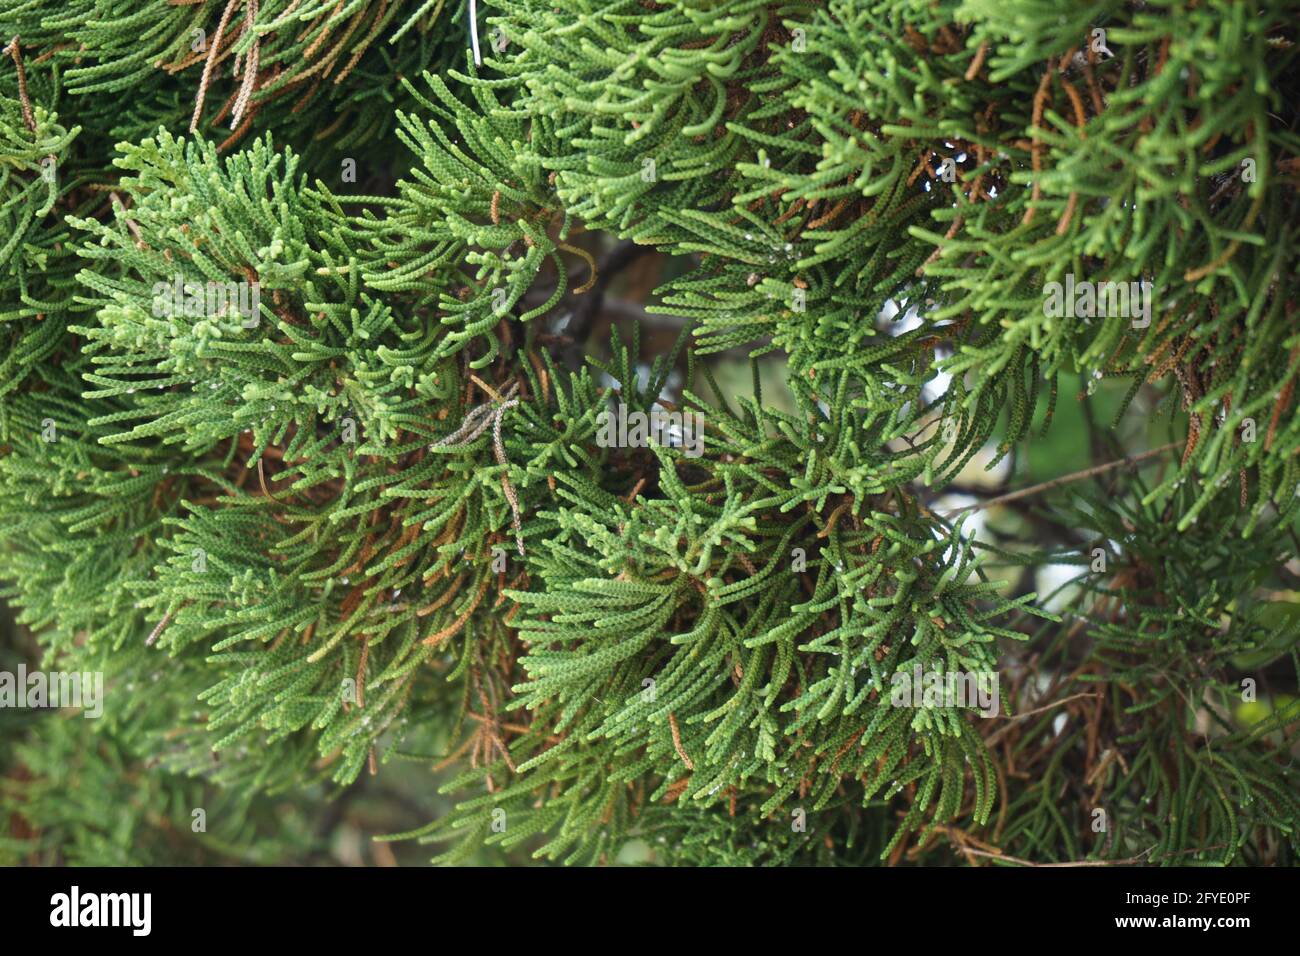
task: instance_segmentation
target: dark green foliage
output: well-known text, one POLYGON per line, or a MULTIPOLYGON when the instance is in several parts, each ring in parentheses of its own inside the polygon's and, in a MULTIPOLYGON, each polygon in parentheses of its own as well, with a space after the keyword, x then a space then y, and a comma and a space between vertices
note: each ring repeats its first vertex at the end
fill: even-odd
POLYGON ((736 864, 1121 860, 1293 864, 1296 846, 1296 559, 1300 113, 1293 0, 1080 4, 1066 14, 1040 2, 530 0, 481 4, 482 66, 469 58, 465 4, 79 1, 71 5, 0 2, 0 34, 19 34, 27 82, 0 68, 0 581, 48 666, 103 671, 109 684, 103 721, 23 715, 22 743, 5 749, 0 808, 24 822, 9 851, 105 862, 155 861, 165 848, 128 856, 101 831, 185 819, 198 798, 223 820, 203 850, 268 861, 311 843, 293 824, 254 854, 268 800, 391 773, 398 758, 445 766, 454 809, 403 835, 442 845, 441 861, 531 857, 577 863, 736 864), (1080 404, 1090 462, 1171 447, 1013 499, 955 513, 942 494, 1003 463, 1022 480, 1025 449, 1052 436, 1060 403, 1080 404), (890 703, 896 673, 1000 673, 1001 714, 890 703), (703 416, 702 453, 672 442, 608 448, 600 417, 615 404, 703 416), (1065 279, 1150 286, 1149 317, 1053 315, 1046 290, 1065 279), (664 279, 634 323, 603 318, 614 274, 636 255, 653 257, 664 279), (256 313, 159 301, 176 282, 256 284, 256 313), (75 749, 77 767, 123 814, 111 823, 89 802, 58 800, 75 749), (190 33, 230 16, 206 89, 190 33), (1079 568, 1060 595, 1037 594, 1046 567, 1079 568), (746 393, 718 381, 737 355, 753 375, 746 393), (1115 390, 1115 425, 1094 420, 1092 397, 1115 390), (1247 677, 1268 714, 1241 708, 1247 677))

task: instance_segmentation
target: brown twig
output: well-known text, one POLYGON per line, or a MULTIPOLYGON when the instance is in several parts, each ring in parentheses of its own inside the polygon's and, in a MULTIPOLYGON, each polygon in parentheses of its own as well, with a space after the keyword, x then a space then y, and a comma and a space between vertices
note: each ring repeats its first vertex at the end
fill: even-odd
POLYGON ((1037 135, 1050 91, 1050 84, 1053 71, 1049 62, 1034 97, 1031 126, 1031 161, 1034 175, 1029 205, 1022 221, 1023 226, 1031 223, 1037 208, 1035 204, 1041 196, 1041 186, 1039 176, 1041 169, 1041 142, 1037 135))
POLYGON ((205 61, 196 98, 196 104, 189 128, 191 133, 197 132, 197 128, 220 46, 222 37, 231 15, 239 0, 229 0, 219 21, 216 34, 213 40, 209 54, 205 61))
POLYGON ((9 53, 15 64, 17 71, 18 91, 24 122, 30 132, 36 133, 36 126, 27 88, 25 70, 20 51, 19 35, 15 34, 3 52, 9 53))
POLYGON ((975 79, 979 72, 983 64, 988 51, 989 45, 987 38, 985 38, 980 43, 975 56, 967 70, 964 76, 965 81, 971 81, 975 79))
POLYGON ((1114 469, 1133 465, 1183 445, 1185 442, 1173 442, 1137 455, 1129 456, 1046 481, 975 504, 944 513, 941 517, 948 518, 968 512, 981 510, 1029 496, 1069 483, 1107 472, 1114 469))
POLYGON ((673 713, 669 712, 668 716, 674 748, 688 770, 694 771, 693 763, 685 751, 682 745, 678 725, 673 713))

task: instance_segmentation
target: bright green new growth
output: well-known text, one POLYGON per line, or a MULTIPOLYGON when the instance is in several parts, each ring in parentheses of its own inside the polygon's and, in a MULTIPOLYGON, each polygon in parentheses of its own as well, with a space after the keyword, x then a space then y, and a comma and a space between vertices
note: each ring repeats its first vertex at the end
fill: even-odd
POLYGON ((0 79, 0 580, 47 667, 105 672, 105 719, 29 714, 0 748, 0 810, 26 822, 0 845, 0 859, 61 851, 87 862, 158 859, 97 838, 93 806, 54 802, 64 754, 103 739, 87 774, 144 761, 159 778, 133 827, 187 826, 200 799, 223 828, 199 850, 256 861, 298 852, 308 838, 295 824, 270 839, 264 794, 309 794, 409 760, 449 767, 454 808, 417 832, 453 862, 500 848, 581 864, 611 862, 640 840, 656 862, 724 864, 1119 860, 1177 864, 1295 862, 1296 675, 1297 297, 1300 161, 1295 2, 1091 2, 1065 15, 1043 2, 508 2, 481 4, 482 67, 468 57, 466 10, 390 2, 155 5, 136 0, 59 4, 0 2, 0 34, 21 38, 0 79), (1025 457, 1075 395, 1088 411, 1102 378, 1123 382, 1113 418, 1086 427, 1104 462, 1154 434, 1173 448, 1086 485, 1047 489, 992 532, 935 498, 978 466, 1025 457), (673 347, 643 355, 640 323, 595 341, 587 307, 627 242, 682 264, 649 311, 688 322, 673 347), (705 447, 602 448, 599 416, 617 403, 648 414, 657 403, 703 414, 705 447), (999 671, 1002 714, 890 704, 895 673, 999 671), (1083 282, 1150 283, 1151 319, 1049 315, 1045 287, 1069 276, 1083 282), (257 285, 256 314, 171 301, 179 282, 257 285), (1020 569, 1074 564, 1080 574, 1063 597, 1013 585, 1020 569), (750 395, 719 385, 716 361, 738 351, 752 360, 750 395), (189 33, 225 22, 206 91, 189 33), (1263 718, 1240 713, 1244 678, 1272 703, 1263 718), (764 398, 761 368, 783 369, 784 394, 764 398), (228 135, 244 87, 246 127, 228 135), (601 232, 624 244, 601 256, 601 232))

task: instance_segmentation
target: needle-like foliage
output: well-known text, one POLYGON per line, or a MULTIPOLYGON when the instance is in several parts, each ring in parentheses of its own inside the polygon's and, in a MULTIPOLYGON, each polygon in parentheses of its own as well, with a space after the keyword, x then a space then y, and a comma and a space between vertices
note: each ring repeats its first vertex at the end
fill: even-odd
POLYGON ((505 0, 477 5, 400 2, 3 0, 0 33, 11 41, 0 79, 0 583, 48 667, 105 674, 105 716, 89 732, 54 714, 23 721, 21 744, 5 745, 0 807, 24 823, 0 849, 94 861, 140 861, 90 823, 94 802, 56 799, 70 750, 110 796, 133 786, 140 827, 185 826, 194 800, 226 819, 200 850, 257 862, 309 839, 288 825, 263 850, 266 794, 313 794, 412 759, 437 768, 455 806, 406 836, 438 844, 443 863, 514 853, 589 865, 629 859, 695 864, 1140 861, 1172 864, 1295 862, 1300 804, 1292 770, 1296 746, 1300 323, 1300 113, 1295 0, 1044 3, 1039 0, 505 0), (1008 496, 971 478, 1002 467, 1014 476, 1063 429, 1063 406, 1082 408, 1089 467, 1008 496), (949 699, 899 704, 899 679, 921 674, 990 676, 1000 708, 988 714, 949 699), (657 289, 612 320, 617 271, 639 257, 660 269, 657 289), (607 440, 607 415, 676 416, 681 427, 646 441, 607 440), (160 775, 150 787, 116 780, 135 761, 160 775), (753 372, 748 388, 720 378, 729 363, 753 372), (1055 594, 1046 571, 1073 569, 1055 594))

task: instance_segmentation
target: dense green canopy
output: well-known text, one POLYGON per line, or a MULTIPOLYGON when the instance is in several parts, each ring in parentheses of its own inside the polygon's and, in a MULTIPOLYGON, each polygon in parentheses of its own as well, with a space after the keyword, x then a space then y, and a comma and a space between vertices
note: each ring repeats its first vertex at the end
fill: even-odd
MULTIPOLYGON (((310 828, 268 812, 268 797, 328 803, 361 775, 437 765, 450 798, 418 833, 452 862, 511 851, 571 862, 755 863, 1130 859, 1167 863, 1296 861, 1298 485, 1300 91, 1295 0, 1098 0, 1069 4, 1038 0, 504 0, 476 4, 390 0, 0 0, 0 207, 0 590, 49 668, 105 674, 105 716, 0 711, 0 812, 14 820, 0 858, 172 862, 171 828, 204 852, 262 861, 301 851, 310 828), (960 705, 896 706, 890 688, 916 671, 999 675, 1001 713, 987 719, 960 705), (700 415, 702 455, 672 441, 611 448, 596 436, 612 407, 700 415), (620 270, 650 255, 661 279, 630 322, 609 319, 620 270), (1024 464, 1062 435, 1087 453, 1085 475, 1024 464), (996 503, 972 477, 999 469, 1052 484, 996 503), (1067 565, 1073 581, 1057 595, 1042 593, 1043 568, 1067 565), (753 384, 720 376, 741 361, 753 384)), ((35 656, 17 632, 0 640, 0 666, 35 656)))

